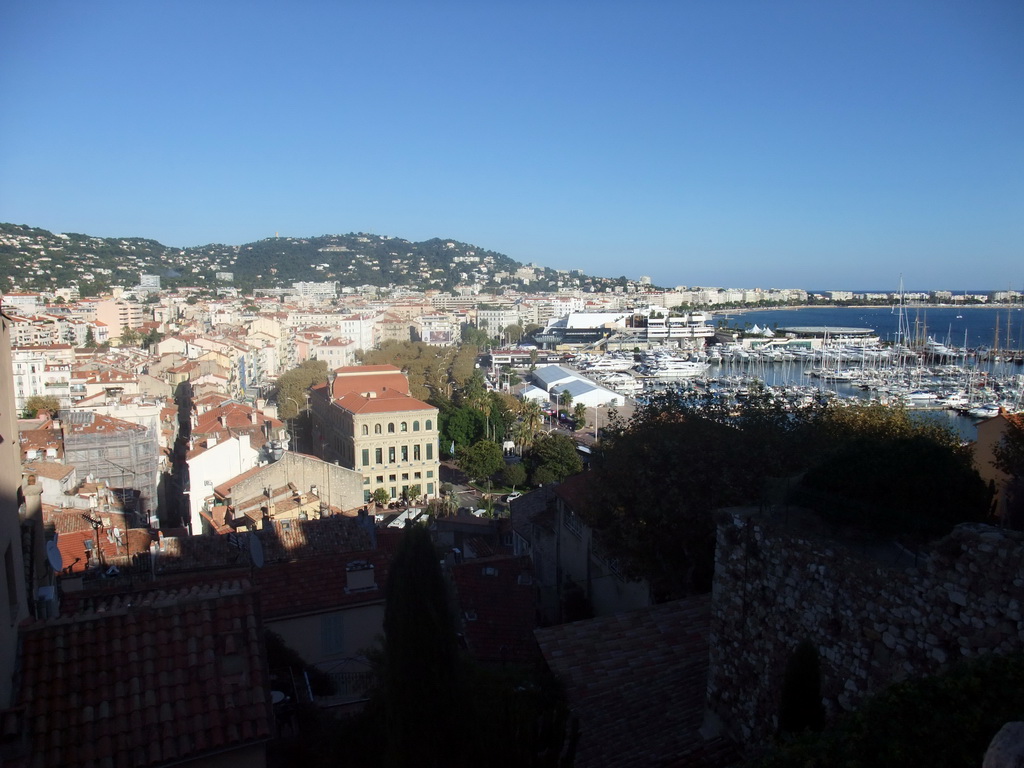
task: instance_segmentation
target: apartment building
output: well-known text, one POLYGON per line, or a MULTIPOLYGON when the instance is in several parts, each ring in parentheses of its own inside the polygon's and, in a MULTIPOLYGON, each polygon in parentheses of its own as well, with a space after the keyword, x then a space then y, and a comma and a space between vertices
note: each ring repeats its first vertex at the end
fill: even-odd
POLYGON ((96 320, 107 327, 110 339, 119 339, 125 330, 139 328, 147 319, 147 311, 145 306, 136 303, 120 300, 107 299, 96 302, 96 320))
POLYGON ((439 489, 438 409, 411 396, 407 377, 394 365, 342 367, 328 374, 328 382, 312 388, 310 400, 314 443, 323 458, 362 473, 364 500, 379 488, 384 488, 394 500, 419 485, 419 496, 435 497, 439 489))

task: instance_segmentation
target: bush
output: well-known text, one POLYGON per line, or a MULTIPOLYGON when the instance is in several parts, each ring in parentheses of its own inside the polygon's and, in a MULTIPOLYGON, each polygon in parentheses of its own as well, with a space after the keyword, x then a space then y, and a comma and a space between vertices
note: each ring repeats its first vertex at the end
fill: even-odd
POLYGON ((990 655, 966 662, 941 675, 908 680, 894 685, 870 699, 858 710, 820 734, 805 734, 776 745, 769 753, 747 764, 748 768, 900 768, 913 765, 934 768, 958 768, 981 765, 985 750, 993 737, 1006 722, 1024 719, 1024 652, 1007 656, 990 655))

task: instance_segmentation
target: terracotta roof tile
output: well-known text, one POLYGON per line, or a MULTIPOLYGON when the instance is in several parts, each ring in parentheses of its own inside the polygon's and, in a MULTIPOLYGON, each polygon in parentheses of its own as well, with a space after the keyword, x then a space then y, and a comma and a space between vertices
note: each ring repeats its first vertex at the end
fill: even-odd
POLYGON ((235 581, 198 588, 127 595, 110 599, 87 612, 24 628, 21 698, 27 712, 35 766, 105 765, 146 766, 170 760, 197 758, 208 752, 268 739, 272 734, 272 716, 255 597, 249 584, 235 581), (226 616, 241 620, 227 628, 228 636, 258 652, 242 654, 240 672, 226 665, 224 631, 218 632, 220 619, 226 616), (189 654, 186 638, 217 637, 221 653, 189 654), (206 692, 183 681, 206 680, 206 692))
POLYGON ((299 561, 271 564, 254 573, 254 581, 261 589, 260 597, 263 614, 268 621, 278 618, 320 612, 367 602, 383 601, 390 556, 378 551, 365 551, 324 555, 299 561), (359 561, 373 567, 374 588, 348 590, 348 565, 359 561))
POLYGON ((463 620, 463 630, 469 649, 478 660, 488 662, 527 662, 536 658, 537 649, 533 634, 536 624, 535 591, 529 557, 499 557, 466 561, 453 567, 452 573, 463 620))
POLYGON ((572 709, 581 718, 576 768, 611 765, 627 768, 655 765, 729 766, 737 756, 731 744, 719 738, 705 740, 699 731, 703 722, 709 651, 710 595, 705 595, 630 612, 536 630, 536 637, 549 666, 563 682, 572 709))

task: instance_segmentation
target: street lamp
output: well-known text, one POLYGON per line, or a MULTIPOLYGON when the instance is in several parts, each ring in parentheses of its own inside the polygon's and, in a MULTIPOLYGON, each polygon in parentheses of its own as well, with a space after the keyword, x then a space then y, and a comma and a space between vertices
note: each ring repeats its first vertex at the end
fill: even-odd
POLYGON ((561 399, 563 394, 565 394, 565 390, 561 391, 563 392, 556 393, 556 406, 554 414, 552 414, 552 429, 557 428, 558 424, 558 419, 561 399))

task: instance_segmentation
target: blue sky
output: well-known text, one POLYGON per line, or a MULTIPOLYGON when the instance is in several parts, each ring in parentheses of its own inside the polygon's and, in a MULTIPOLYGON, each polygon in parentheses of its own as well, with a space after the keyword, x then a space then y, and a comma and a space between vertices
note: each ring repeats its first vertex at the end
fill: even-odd
POLYGON ((909 288, 1024 288, 1024 2, 954 2, 669 2, 529 2, 327 2, 49 2, 4 0, 0 16, 0 221, 103 236, 145 236, 176 246, 362 231, 411 239, 455 238, 528 262, 604 275, 650 276, 660 285, 895 289, 901 273, 909 288))

